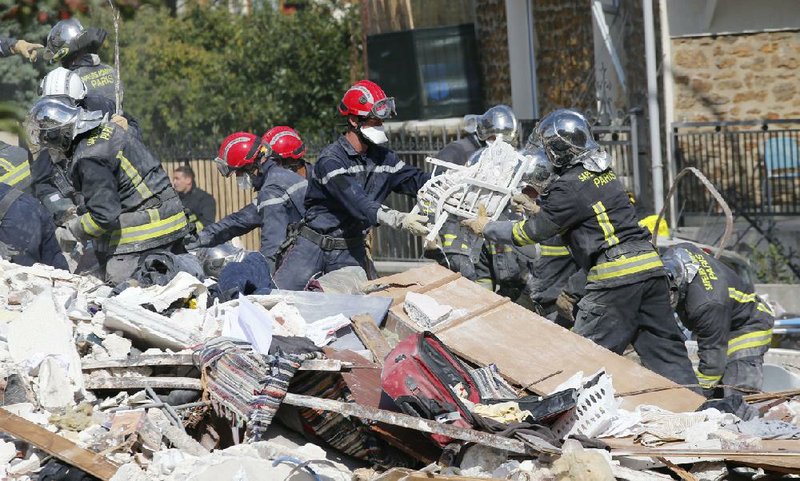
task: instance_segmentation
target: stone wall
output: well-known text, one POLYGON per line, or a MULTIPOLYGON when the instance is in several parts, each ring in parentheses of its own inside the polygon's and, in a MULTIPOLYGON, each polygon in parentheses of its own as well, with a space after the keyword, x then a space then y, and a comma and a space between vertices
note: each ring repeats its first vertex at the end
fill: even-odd
POLYGON ((476 18, 475 23, 483 93, 484 108, 498 104, 511 104, 511 88, 506 13, 504 0, 475 0, 475 7, 476 18))
POLYGON ((592 108, 595 103, 594 58, 593 31, 590 3, 582 0, 536 0, 534 4, 534 19, 537 37, 537 75, 540 111, 544 113, 559 107, 576 107, 582 109, 592 108))
POLYGON ((800 31, 792 32, 770 32, 715 37, 677 38, 672 40, 673 67, 675 87, 675 121, 722 121, 791 118, 800 118, 800 87, 798 83, 798 73, 800 66, 800 31))

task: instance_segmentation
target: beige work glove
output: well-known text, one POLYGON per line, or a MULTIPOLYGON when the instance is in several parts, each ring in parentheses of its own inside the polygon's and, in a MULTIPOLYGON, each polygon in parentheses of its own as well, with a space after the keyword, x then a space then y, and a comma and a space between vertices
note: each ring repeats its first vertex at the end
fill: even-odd
POLYGON ((110 120, 110 121, 114 123, 122 128, 127 131, 128 129, 128 120, 124 117, 120 115, 117 114, 113 114, 110 120))
POLYGON ((401 228, 415 236, 423 237, 427 235, 431 230, 425 225, 429 219, 428 216, 410 213, 406 213, 402 219, 401 228))
POLYGON ((24 40, 18 40, 11 48, 12 52, 18 54, 27 59, 31 62, 36 62, 38 55, 37 49, 45 48, 43 44, 31 43, 24 40))
POLYGON ((468 228, 473 232, 478 235, 482 235, 486 225, 491 221, 487 214, 486 206, 483 204, 479 204, 478 215, 476 218, 463 220, 461 224, 468 228))
POLYGON ((574 314, 573 316, 575 301, 574 297, 562 291, 557 298, 555 303, 557 308, 558 313, 565 318, 573 322, 574 322, 574 314))
POLYGON ((512 207, 517 213, 531 216, 537 214, 540 210, 540 206, 532 199, 528 195, 523 193, 515 194, 511 199, 512 207))

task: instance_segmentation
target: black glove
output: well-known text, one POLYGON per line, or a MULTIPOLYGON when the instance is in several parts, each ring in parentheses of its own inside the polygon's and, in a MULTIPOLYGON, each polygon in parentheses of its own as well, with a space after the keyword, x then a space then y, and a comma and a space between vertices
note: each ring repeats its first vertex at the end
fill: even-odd
POLYGON ((188 252, 189 251, 197 249, 202 247, 200 237, 195 234, 190 234, 183 238, 183 242, 184 246, 188 252))

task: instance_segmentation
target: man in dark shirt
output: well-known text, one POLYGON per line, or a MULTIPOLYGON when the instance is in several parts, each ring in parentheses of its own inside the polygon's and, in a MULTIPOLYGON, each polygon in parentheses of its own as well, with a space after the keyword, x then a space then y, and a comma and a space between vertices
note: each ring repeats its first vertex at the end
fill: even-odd
POLYGON ((188 165, 182 165, 174 170, 172 177, 172 184, 174 189, 178 192, 180 199, 184 206, 189 212, 187 213, 190 223, 194 223, 198 232, 202 230, 204 226, 214 223, 216 216, 216 202, 213 196, 194 185, 195 176, 192 168, 188 165))

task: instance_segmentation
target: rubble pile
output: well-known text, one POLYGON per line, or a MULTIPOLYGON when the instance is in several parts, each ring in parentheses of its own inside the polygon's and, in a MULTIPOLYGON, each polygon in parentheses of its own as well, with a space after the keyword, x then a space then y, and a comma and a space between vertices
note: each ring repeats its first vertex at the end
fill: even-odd
POLYGON ((768 393, 709 401, 599 347, 584 344, 581 338, 480 288, 435 265, 370 282, 363 293, 354 293, 354 281, 340 272, 320 282, 325 292, 275 292, 223 302, 214 297, 213 280, 202 282, 182 271, 165 285, 140 286, 129 283, 113 289, 96 280, 41 266, 23 267, 0 260, 0 479, 19 480, 333 480, 503 479, 514 480, 597 480, 720 479, 728 473, 792 472, 800 470, 800 392, 768 393), (530 350, 516 350, 513 342, 529 342, 530 350), (529 329, 522 331, 513 322, 526 322, 529 329))

